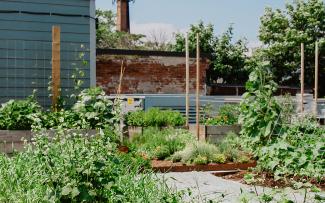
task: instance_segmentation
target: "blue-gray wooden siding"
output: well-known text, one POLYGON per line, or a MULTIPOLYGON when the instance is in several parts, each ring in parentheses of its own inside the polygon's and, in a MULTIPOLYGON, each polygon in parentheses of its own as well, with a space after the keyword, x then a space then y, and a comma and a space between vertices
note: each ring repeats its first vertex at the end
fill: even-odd
MULTIPOLYGON (((90 63, 91 55, 90 47, 94 47, 93 43, 90 36, 91 31, 90 27, 92 23, 88 17, 72 17, 49 15, 37 15, 18 13, 0 13, 0 103, 13 99, 20 99, 32 94, 33 90, 37 89, 37 95, 39 100, 44 106, 48 106, 50 103, 48 87, 49 78, 51 75, 52 26, 57 25, 61 26, 61 80, 62 94, 67 95, 71 93, 74 83, 71 76, 75 68, 79 68, 85 72, 84 83, 84 87, 90 87, 90 63), (80 53, 84 53, 84 58, 80 57, 80 53), (87 60, 87 65, 82 62, 87 60)), ((87 15, 93 13, 90 2, 94 0, 0 0, 0 10, 8 10, 38 12, 45 12, 66 14, 87 15)))

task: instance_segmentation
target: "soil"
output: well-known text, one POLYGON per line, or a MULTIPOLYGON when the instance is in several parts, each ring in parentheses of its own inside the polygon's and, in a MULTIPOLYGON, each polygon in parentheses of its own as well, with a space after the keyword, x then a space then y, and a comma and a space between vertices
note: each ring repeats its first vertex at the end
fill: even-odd
POLYGON ((247 170, 248 168, 255 167, 257 163, 253 162, 247 163, 242 164, 238 163, 214 164, 212 162, 211 164, 203 165, 196 165, 192 164, 188 165, 178 162, 179 163, 174 163, 171 161, 167 161, 153 160, 151 165, 152 165, 153 170, 159 172, 180 172, 201 171, 227 171, 231 170, 231 171, 239 169, 243 170, 247 170))
POLYGON ((124 153, 128 153, 129 152, 129 148, 126 146, 119 146, 118 149, 119 152, 124 153))
MULTIPOLYGON (((292 184, 290 182, 282 180, 274 180, 274 178, 271 174, 265 173, 261 173, 257 174, 253 173, 256 175, 255 178, 257 180, 256 185, 265 187, 274 188, 283 188, 292 186, 292 184)), ((248 184, 244 181, 244 175, 247 174, 252 174, 251 172, 245 171, 241 171, 234 174, 226 175, 221 175, 224 179, 232 180, 240 182, 244 184, 248 184)), ((320 183, 315 180, 310 180, 309 182, 323 191, 325 191, 325 177, 320 183)), ((292 178, 293 180, 298 181, 299 181, 299 178, 292 178)), ((215 175, 220 177, 221 176, 218 174, 213 174, 215 175)))

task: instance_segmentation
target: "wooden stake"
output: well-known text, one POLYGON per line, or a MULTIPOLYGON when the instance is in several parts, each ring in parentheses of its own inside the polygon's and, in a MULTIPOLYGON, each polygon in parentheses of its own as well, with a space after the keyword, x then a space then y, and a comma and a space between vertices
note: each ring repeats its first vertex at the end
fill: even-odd
MULTIPOLYGON (((117 96, 115 100, 114 101, 114 108, 117 108, 115 107, 119 105, 117 105, 121 100, 122 85, 124 73, 125 71, 124 61, 122 58, 122 61, 120 71, 119 86, 118 84, 117 96)), ((122 144, 124 139, 123 135, 124 121, 124 119, 123 114, 122 111, 120 117, 123 119, 120 119, 120 141, 122 144)))
POLYGON ((315 45, 315 91, 314 89, 315 93, 315 108, 314 106, 315 110, 314 109, 315 113, 316 117, 318 114, 317 108, 318 96, 318 86, 319 64, 319 51, 318 42, 316 42, 315 45))
POLYGON ((122 91, 122 83, 125 70, 124 64, 124 60, 122 60, 120 72, 119 85, 118 84, 117 96, 119 97, 122 91))
POLYGON ((197 62, 196 79, 196 134, 199 141, 200 139, 200 49, 199 34, 197 34, 197 62))
POLYGON ((58 26, 53 26, 52 29, 52 107, 54 111, 57 111, 58 101, 58 100, 60 96, 60 37, 60 27, 58 26))
POLYGON ((189 93, 189 49, 188 34, 186 34, 186 126, 188 129, 189 125, 189 106, 190 102, 189 93))
POLYGON ((301 43, 301 102, 300 100, 301 104, 301 113, 303 116, 304 110, 304 45, 305 44, 301 43))

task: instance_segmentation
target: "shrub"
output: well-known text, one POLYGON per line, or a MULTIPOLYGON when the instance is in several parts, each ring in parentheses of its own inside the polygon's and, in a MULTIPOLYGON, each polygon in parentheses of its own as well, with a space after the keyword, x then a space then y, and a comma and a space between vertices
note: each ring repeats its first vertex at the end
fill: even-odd
POLYGON ((39 117, 41 113, 41 107, 36 101, 33 95, 25 100, 11 100, 8 102, 2 105, 0 109, 0 129, 3 130, 29 130, 31 129, 35 119, 39 117))
POLYGON ((181 126, 185 124, 185 119, 180 112, 176 111, 168 110, 161 110, 157 108, 152 108, 145 112, 141 110, 141 111, 130 112, 126 117, 126 121, 127 125, 131 126, 146 127, 162 127, 171 126, 169 127, 181 126))
POLYGON ((162 160, 168 158, 176 152, 183 149, 185 147, 186 143, 190 142, 195 139, 193 135, 186 130, 169 128, 161 130, 154 127, 149 128, 145 129, 142 135, 135 136, 131 144, 136 145, 139 152, 145 153, 150 159, 158 159, 162 160))

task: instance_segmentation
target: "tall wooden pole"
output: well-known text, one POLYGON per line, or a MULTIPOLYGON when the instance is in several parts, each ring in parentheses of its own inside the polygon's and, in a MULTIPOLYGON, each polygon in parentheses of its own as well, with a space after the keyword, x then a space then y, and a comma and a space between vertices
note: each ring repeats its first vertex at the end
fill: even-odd
POLYGON ((301 112, 302 116, 304 112, 304 64, 305 66, 304 61, 304 45, 305 44, 301 43, 301 102, 300 100, 301 104, 301 112))
POLYGON ((60 95, 60 50, 60 27, 58 26, 53 26, 52 29, 52 107, 54 111, 57 111, 58 100, 60 95))
POLYGON ((188 129, 189 125, 189 106, 190 102, 189 93, 189 49, 188 34, 186 34, 186 126, 188 129))
POLYGON ((196 134, 199 141, 200 138, 200 47, 199 34, 197 34, 197 59, 196 82, 196 134))
POLYGON ((314 109, 315 113, 316 117, 318 114, 317 108, 318 96, 318 86, 319 70, 319 50, 318 43, 316 40, 315 47, 315 91, 314 89, 315 93, 315 108, 314 106, 315 110, 314 109))

